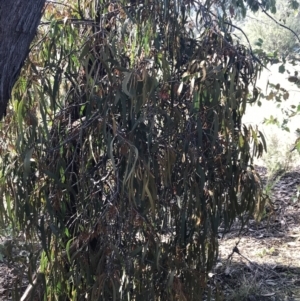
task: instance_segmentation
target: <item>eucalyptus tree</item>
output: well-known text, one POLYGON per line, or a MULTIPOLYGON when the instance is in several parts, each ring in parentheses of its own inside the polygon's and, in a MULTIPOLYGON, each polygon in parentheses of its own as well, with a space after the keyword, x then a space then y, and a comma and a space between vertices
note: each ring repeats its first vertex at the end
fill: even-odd
POLYGON ((12 1, 1 0, 0 3, 0 39, 1 37, 0 52, 0 120, 6 113, 6 109, 9 99, 11 96, 11 91, 20 74, 21 68, 28 54, 30 44, 34 37, 41 18, 45 0, 34 0, 24 1, 20 0, 12 1))
MULTIPOLYGON (((27 300, 37 292, 48 300, 198 300, 219 292, 207 283, 208 274, 217 259, 219 226, 228 229, 237 217, 244 225, 251 214, 259 215, 266 199, 262 192, 259 179, 252 164, 253 157, 261 155, 266 148, 263 136, 257 129, 243 125, 242 118, 248 103, 256 100, 255 82, 261 67, 248 45, 234 43, 231 32, 233 15, 245 16, 247 9, 256 10, 256 1, 219 1, 174 0, 170 1, 82 1, 48 2, 39 30, 12 94, 10 105, 2 127, 1 194, 1 221, 24 231, 28 240, 39 240, 41 252, 32 251, 28 265, 28 271, 36 271, 35 281, 29 272, 31 285, 21 300, 27 300)), ((262 9, 270 9, 274 1, 263 1, 262 9)))

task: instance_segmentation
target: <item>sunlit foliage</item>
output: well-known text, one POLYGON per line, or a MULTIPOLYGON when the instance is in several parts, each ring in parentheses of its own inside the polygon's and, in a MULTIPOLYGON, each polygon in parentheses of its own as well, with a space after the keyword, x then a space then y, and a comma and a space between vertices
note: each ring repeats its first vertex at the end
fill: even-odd
MULTIPOLYGON (((13 98, 1 132, 1 221, 12 225, 14 229, 22 229, 28 239, 39 240, 42 251, 39 260, 39 273, 45 298, 52 300, 199 300, 211 291, 206 278, 218 255, 217 237, 219 226, 228 229, 237 217, 245 224, 250 214, 259 214, 264 202, 259 179, 252 166, 253 155, 260 156, 266 147, 263 137, 257 129, 242 125, 242 118, 248 103, 256 100, 255 85, 260 65, 254 63, 251 52, 244 45, 232 43, 230 15, 241 8, 235 0, 232 5, 206 1, 124 1, 68 1, 48 4, 40 29, 20 78, 13 92, 13 98)), ((30 272, 36 270, 37 256, 32 256, 28 264, 30 272)))

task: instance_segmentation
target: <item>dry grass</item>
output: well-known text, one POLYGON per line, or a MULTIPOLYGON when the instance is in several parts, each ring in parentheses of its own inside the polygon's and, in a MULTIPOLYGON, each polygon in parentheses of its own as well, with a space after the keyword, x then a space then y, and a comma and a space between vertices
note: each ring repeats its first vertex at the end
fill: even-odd
MULTIPOLYGON (((278 120, 280 125, 283 122, 284 116, 281 109, 289 109, 293 105, 299 105, 300 90, 293 84, 287 80, 287 74, 282 74, 278 73, 278 65, 274 65, 269 67, 271 71, 267 71, 263 72, 258 82, 258 85, 266 96, 270 90, 266 90, 268 81, 275 84, 279 83, 284 88, 289 92, 289 99, 279 104, 269 100, 262 99, 262 104, 260 107, 256 104, 251 106, 249 105, 246 110, 246 114, 243 119, 243 122, 247 125, 258 126, 266 138, 268 146, 268 153, 254 163, 258 165, 268 167, 268 172, 272 173, 280 169, 286 170, 290 170, 300 165, 300 156, 296 151, 290 152, 291 149, 297 137, 295 132, 297 128, 300 128, 299 115, 290 119, 287 125, 291 131, 288 132, 275 125, 268 125, 263 122, 271 116, 272 116, 278 120)), ((288 68, 293 74, 294 67, 288 64, 288 68)))
POLYGON ((229 262, 226 258, 231 255, 230 245, 234 247, 236 244, 236 239, 230 238, 224 240, 221 244, 220 252, 224 259, 225 268, 219 268, 219 277, 222 273, 226 277, 221 277, 222 287, 226 293, 225 300, 231 301, 246 300, 300 300, 300 255, 300 242, 293 239, 287 235, 288 239, 276 238, 267 238, 243 237, 239 243, 239 253, 234 253, 229 262))

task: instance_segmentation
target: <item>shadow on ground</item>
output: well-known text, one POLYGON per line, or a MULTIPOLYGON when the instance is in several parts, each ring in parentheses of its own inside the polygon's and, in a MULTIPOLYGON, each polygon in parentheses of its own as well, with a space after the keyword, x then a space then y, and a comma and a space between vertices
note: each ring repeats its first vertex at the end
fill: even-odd
POLYGON ((233 301, 256 301, 260 300, 281 301, 285 300, 294 301, 300 301, 300 201, 297 195, 300 183, 300 171, 293 171, 285 174, 275 182, 270 192, 271 206, 260 223, 253 220, 252 219, 239 236, 240 223, 236 222, 228 233, 220 240, 219 261, 213 271, 211 281, 215 286, 219 286, 224 295, 224 300, 233 301))

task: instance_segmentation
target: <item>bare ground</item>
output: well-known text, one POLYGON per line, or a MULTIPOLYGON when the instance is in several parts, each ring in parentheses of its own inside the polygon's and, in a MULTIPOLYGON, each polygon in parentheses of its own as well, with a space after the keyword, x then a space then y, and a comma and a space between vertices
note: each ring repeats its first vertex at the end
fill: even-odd
MULTIPOLYGON (((214 284, 219 286, 224 293, 224 300, 248 301, 265 300, 279 301, 283 300, 296 301, 300 301, 300 199, 298 193, 298 189, 300 189, 300 168, 287 173, 278 180, 272 188, 270 194, 273 207, 266 211, 265 216, 259 224, 252 220, 239 237, 239 226, 237 222, 220 242, 220 260, 211 276, 214 284)), ((261 174, 267 173, 264 168, 261 168, 261 174)))

